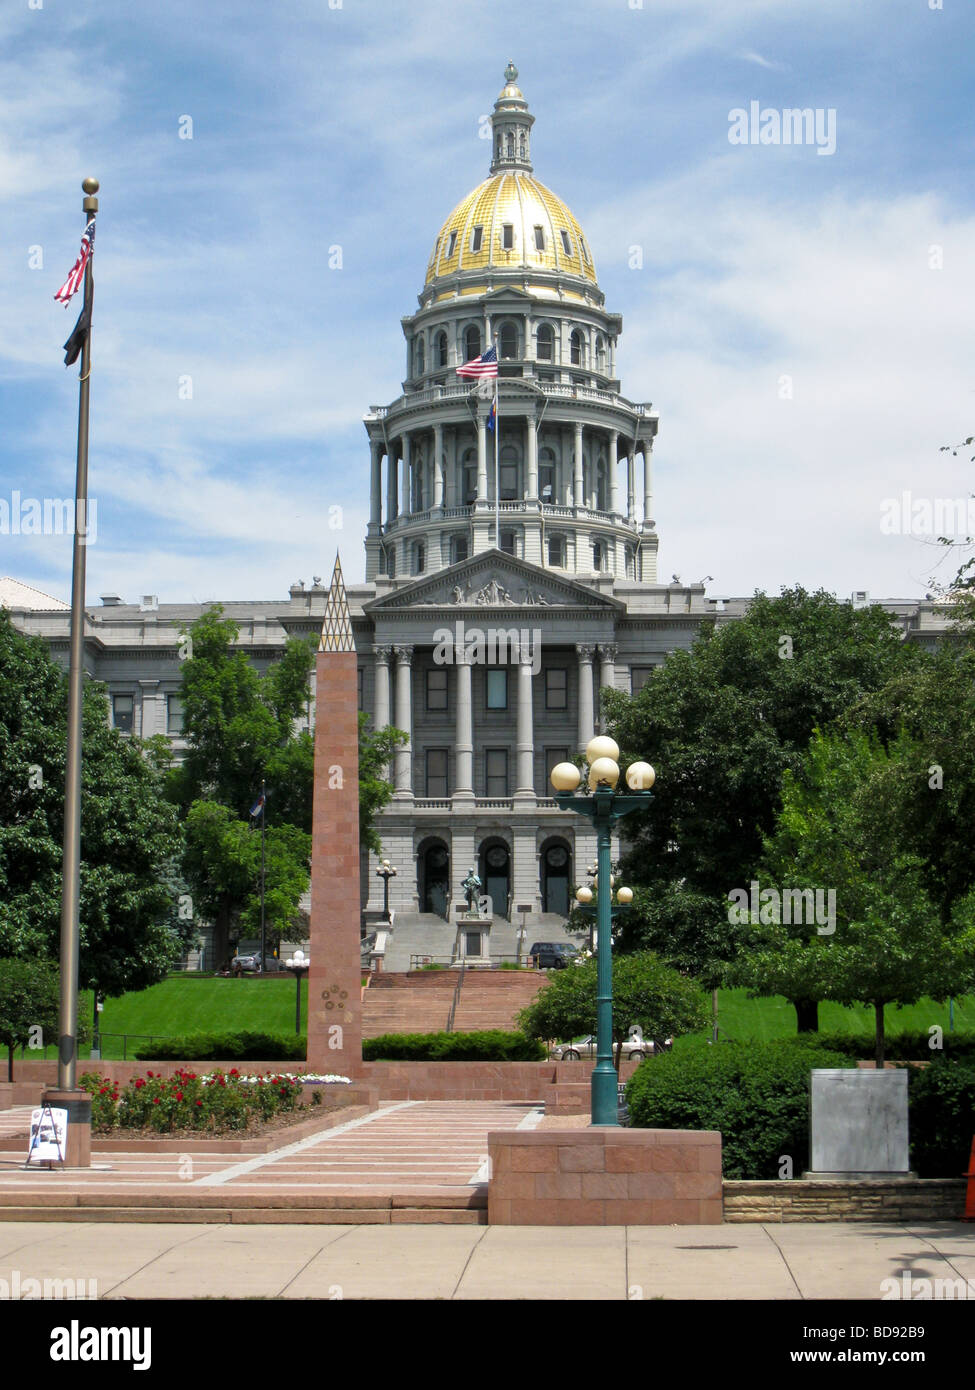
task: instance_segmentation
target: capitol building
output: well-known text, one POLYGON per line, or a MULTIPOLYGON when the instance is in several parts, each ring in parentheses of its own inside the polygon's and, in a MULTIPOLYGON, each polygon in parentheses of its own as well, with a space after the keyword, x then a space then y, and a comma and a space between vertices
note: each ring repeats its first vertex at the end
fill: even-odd
MULTIPOLYGON (((415 312, 403 319, 405 366, 402 395, 365 413, 370 483, 365 582, 347 589, 359 670, 359 701, 377 729, 390 723, 410 734, 389 772, 396 791, 377 821, 385 856, 397 873, 388 883, 395 930, 382 934, 386 968, 405 969, 417 955, 448 960, 455 948, 457 914, 465 905, 461 884, 473 867, 490 901, 492 924, 485 953, 513 956, 516 928, 525 927, 529 941, 560 935, 573 885, 596 855, 589 823, 557 810, 547 776, 555 764, 575 757, 601 727, 601 690, 637 692, 672 650, 690 647, 703 624, 735 621, 749 601, 707 598, 704 583, 659 582, 652 454, 659 420, 650 403, 629 400, 616 373, 622 315, 607 309, 587 236, 565 202, 535 176, 532 154, 533 116, 510 63, 492 115, 491 163, 485 179, 459 201, 436 232, 415 312), (496 346, 498 411, 493 414, 494 381, 461 378, 457 368, 480 357, 496 346)), ((107 685, 115 726, 136 735, 168 734, 181 749, 179 629, 200 616, 203 606, 106 595, 88 610, 85 647, 88 674, 107 685)), ((294 583, 286 600, 221 603, 240 630, 238 644, 263 671, 291 637, 318 636, 323 622, 327 585, 294 583)), ((0 596, 20 629, 44 636, 53 654, 67 665, 69 608, 14 581, 0 581, 0 596)), ((886 604, 907 639, 929 642, 943 628, 932 603, 886 604)), ((363 855, 361 881, 365 925, 380 921, 384 897, 376 858, 363 855)))

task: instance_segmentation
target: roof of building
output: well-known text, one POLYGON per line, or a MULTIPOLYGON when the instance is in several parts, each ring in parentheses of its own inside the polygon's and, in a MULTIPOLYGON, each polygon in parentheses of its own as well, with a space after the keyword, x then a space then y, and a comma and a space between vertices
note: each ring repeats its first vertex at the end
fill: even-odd
POLYGON ((68 610, 70 605, 31 586, 11 577, 0 577, 0 607, 34 610, 68 610))

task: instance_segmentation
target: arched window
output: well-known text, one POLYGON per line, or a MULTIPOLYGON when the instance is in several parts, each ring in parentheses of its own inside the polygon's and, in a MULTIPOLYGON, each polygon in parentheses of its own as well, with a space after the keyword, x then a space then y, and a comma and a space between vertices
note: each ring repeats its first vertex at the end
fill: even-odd
POLYGON ((514 136, 512 132, 507 132, 506 142, 507 156, 513 159, 515 150, 514 141, 514 136))
POLYGON ((416 339, 415 354, 416 374, 419 375, 423 374, 425 370, 425 353, 424 342, 422 337, 416 339))
POLYGON ((505 359, 512 359, 518 356, 518 330, 516 324, 508 322, 501 326, 499 336, 500 358, 505 359))
POLYGON ((544 447, 539 454, 539 495, 541 502, 549 504, 556 503, 558 499, 556 493, 556 470, 554 453, 549 449, 544 447))
POLYGON ((554 331, 551 325, 543 324, 538 327, 536 338, 537 346, 536 355, 539 360, 554 361, 554 331))
POLYGON ((526 136, 524 130, 520 134, 520 156, 523 160, 526 156, 526 136))
POLYGON ((463 505, 471 505, 476 501, 477 491, 477 464, 476 453, 470 449, 465 452, 462 467, 463 505))
POLYGON ((606 359, 605 342, 604 338, 598 334, 596 341, 596 370, 600 372, 605 372, 605 363, 606 359))
POLYGON ((435 360, 437 368, 443 368, 447 366, 448 346, 447 334, 444 330, 437 333, 435 340, 435 360))
POLYGON ((570 341, 570 359, 572 365, 583 365, 583 358, 584 340, 582 332, 578 329, 574 329, 571 334, 570 341))
POLYGON ((600 457, 596 470, 596 510, 604 511, 608 510, 607 489, 607 466, 605 458, 600 457))
POLYGON ((501 451, 499 472, 500 492, 500 501, 517 500, 520 495, 519 488, 519 472, 517 451, 512 446, 504 446, 501 451))
POLYGON ((478 357, 481 351, 481 336, 480 329, 475 325, 470 325, 464 331, 464 347, 465 361, 470 361, 478 357))

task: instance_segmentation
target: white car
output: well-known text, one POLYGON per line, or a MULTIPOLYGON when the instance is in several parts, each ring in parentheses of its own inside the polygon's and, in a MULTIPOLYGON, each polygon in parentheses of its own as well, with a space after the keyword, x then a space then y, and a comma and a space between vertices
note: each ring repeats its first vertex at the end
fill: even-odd
MULTIPOLYGON (((550 1053, 551 1059, 563 1061, 573 1061, 585 1059, 595 1059, 597 1052, 597 1042, 596 1035, 588 1035, 579 1040, 554 1046, 550 1053)), ((637 1060, 654 1054, 654 1043, 635 1037, 626 1037, 622 1047, 622 1057, 637 1060)), ((615 1043, 612 1051, 615 1058, 615 1043)))

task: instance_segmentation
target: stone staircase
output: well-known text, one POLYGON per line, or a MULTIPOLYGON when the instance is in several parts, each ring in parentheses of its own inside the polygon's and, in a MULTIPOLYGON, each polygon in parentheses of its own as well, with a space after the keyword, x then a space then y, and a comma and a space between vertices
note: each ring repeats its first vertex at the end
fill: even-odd
POLYGON ((515 1030, 518 1013, 533 1002, 539 991, 548 981, 544 971, 465 971, 455 1011, 453 1023, 454 1031, 469 1032, 490 1029, 515 1030))
POLYGON ((545 973, 531 971, 442 970, 438 971, 384 972, 373 974, 363 999, 363 1037, 370 1038, 390 1033, 426 1033, 446 1030, 453 1009, 453 1031, 468 1032, 490 1029, 513 1030, 516 1026, 516 1015, 534 999, 547 980, 545 973))

